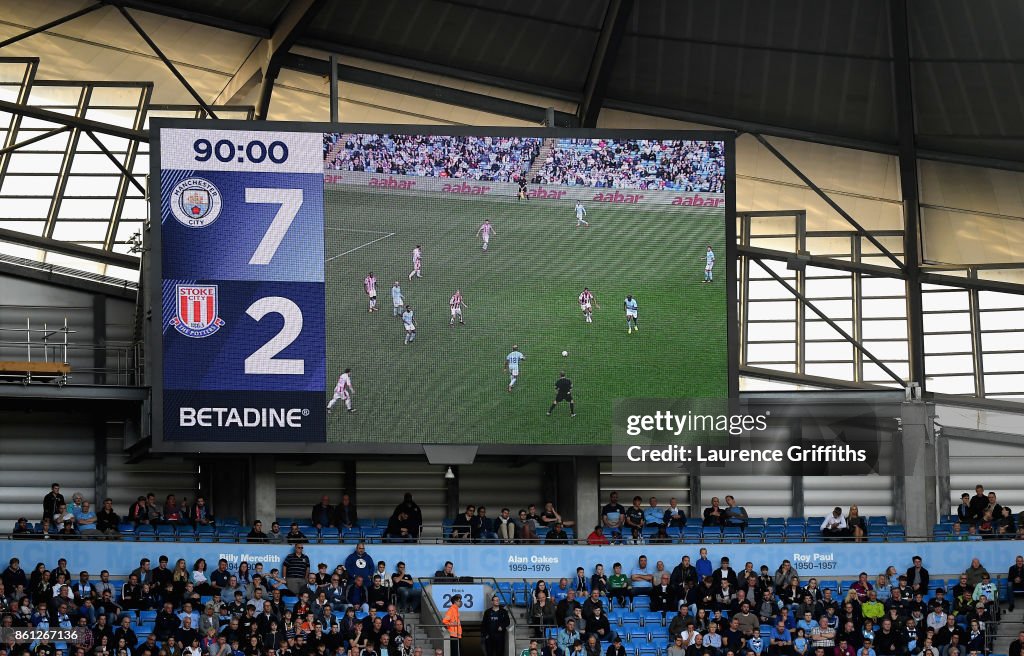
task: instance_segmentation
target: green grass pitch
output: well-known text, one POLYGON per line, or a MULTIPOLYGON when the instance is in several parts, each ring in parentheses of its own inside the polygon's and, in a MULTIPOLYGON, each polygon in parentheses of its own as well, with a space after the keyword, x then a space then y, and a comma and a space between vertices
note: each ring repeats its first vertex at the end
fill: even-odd
POLYGON ((515 444, 610 444, 614 398, 727 397, 728 379, 724 214, 706 210, 586 203, 590 228, 576 228, 572 202, 478 197, 442 197, 390 192, 330 188, 325 191, 327 339, 327 400, 342 369, 352 367, 355 414, 347 414, 340 403, 328 420, 328 442, 510 443, 515 444), (415 342, 404 346, 402 321, 393 317, 390 289, 398 279, 406 300, 414 309, 418 334, 415 342), (565 402, 546 416, 560 369, 573 380, 577 417, 571 419, 565 402), (514 344, 527 356, 512 394, 502 363, 514 344), (639 302, 640 333, 627 334, 622 302, 630 292, 639 302), (458 287, 463 291, 466 325, 449 326, 449 297, 458 287), (590 325, 585 323, 576 298, 586 285, 600 304, 590 325), (370 270, 378 276, 378 312, 370 314, 361 281, 370 270), (711 244, 719 260, 713 284, 702 284, 706 245, 711 244), (423 278, 410 281, 411 251, 419 243, 423 249, 423 278), (486 218, 496 229, 486 254, 475 232, 486 218))

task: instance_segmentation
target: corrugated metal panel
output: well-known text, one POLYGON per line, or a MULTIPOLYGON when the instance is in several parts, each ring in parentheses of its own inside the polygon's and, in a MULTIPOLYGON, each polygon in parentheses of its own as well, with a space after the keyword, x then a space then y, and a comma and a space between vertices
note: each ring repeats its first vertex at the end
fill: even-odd
POLYGON ((724 507, 724 496, 731 494, 736 498, 738 504, 744 507, 750 517, 789 516, 792 511, 791 477, 785 476, 756 475, 736 476, 716 476, 702 475, 700 479, 701 487, 701 509, 710 505, 712 497, 717 496, 724 507))
POLYGON ((186 496, 191 502, 197 493, 199 485, 195 464, 183 457, 164 457, 157 459, 149 459, 136 464, 127 464, 126 459, 122 452, 123 439, 120 435, 107 438, 107 494, 113 501, 115 511, 122 515, 126 515, 137 497, 152 492, 162 504, 167 494, 175 494, 180 502, 186 496))
MULTIPOLYGON (((324 494, 329 496, 332 504, 339 503, 343 492, 344 480, 344 467, 340 460, 324 460, 305 463, 276 460, 277 518, 309 518, 313 507, 324 494)), ((361 504, 357 509, 362 512, 361 504)))
POLYGON ((642 472, 617 472, 612 462, 601 462, 600 467, 599 498, 601 504, 607 503, 609 492, 619 491, 619 500, 624 506, 630 504, 633 496, 638 495, 643 498, 643 506, 647 506, 651 496, 657 497, 660 506, 667 506, 670 498, 675 497, 679 505, 685 508, 690 504, 690 482, 688 474, 684 473, 669 475, 662 471, 642 472))
MULTIPOLYGON (((547 500, 543 498, 543 465, 539 463, 531 463, 513 468, 501 463, 485 462, 459 468, 459 496, 462 508, 470 504, 486 506, 488 517, 497 517, 502 507, 508 507, 514 516, 520 508, 525 508, 530 504, 536 504, 538 508, 542 508, 547 500), (515 485, 502 485, 502 481, 507 482, 514 481, 515 485)), ((566 516, 567 521, 573 518, 566 516)))
POLYGON ((851 504, 857 505, 861 516, 882 516, 893 518, 893 482, 891 476, 853 476, 847 477, 809 476, 804 478, 804 500, 805 516, 823 516, 831 512, 836 505, 841 506, 845 514, 851 504))
POLYGON ((378 517, 387 518, 402 499, 405 492, 410 492, 422 511, 424 525, 433 529, 425 528, 425 535, 438 535, 440 523, 444 517, 446 502, 444 474, 446 467, 431 465, 423 461, 375 460, 357 463, 358 510, 361 517, 378 517))
POLYGON ((54 413, 0 413, 0 423, 3 427, 0 442, 0 530, 7 530, 20 515, 37 522, 42 514, 42 499, 48 493, 51 482, 61 483, 62 493, 69 502, 74 492, 81 492, 87 500, 94 501, 93 435, 90 421, 82 416, 54 413))
POLYGON ((995 491, 1000 504, 1009 505, 1014 513, 1024 509, 1024 477, 1020 474, 1024 469, 1024 445, 995 444, 963 439, 949 438, 950 471, 950 508, 954 511, 959 502, 960 493, 967 492, 973 496, 975 486, 979 484, 984 485, 986 491, 995 491))

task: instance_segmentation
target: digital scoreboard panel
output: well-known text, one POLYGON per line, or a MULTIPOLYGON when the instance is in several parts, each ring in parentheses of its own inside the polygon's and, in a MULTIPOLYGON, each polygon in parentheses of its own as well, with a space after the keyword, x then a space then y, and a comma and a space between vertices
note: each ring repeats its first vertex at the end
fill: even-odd
POLYGON ((714 133, 177 121, 154 121, 152 217, 145 265, 151 305, 148 373, 153 390, 153 449, 222 451, 279 443, 288 451, 415 452, 425 444, 474 444, 491 453, 519 451, 524 444, 551 452, 611 444, 614 403, 639 397, 725 399, 736 393, 733 165, 732 134, 714 133))

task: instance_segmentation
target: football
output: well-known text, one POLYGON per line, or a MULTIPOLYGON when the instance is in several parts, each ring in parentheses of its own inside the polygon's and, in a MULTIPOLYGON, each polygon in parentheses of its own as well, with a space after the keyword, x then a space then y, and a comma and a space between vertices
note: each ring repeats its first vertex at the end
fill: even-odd
POLYGON ((568 351, 563 350, 562 353, 563 358, 568 356, 568 351))

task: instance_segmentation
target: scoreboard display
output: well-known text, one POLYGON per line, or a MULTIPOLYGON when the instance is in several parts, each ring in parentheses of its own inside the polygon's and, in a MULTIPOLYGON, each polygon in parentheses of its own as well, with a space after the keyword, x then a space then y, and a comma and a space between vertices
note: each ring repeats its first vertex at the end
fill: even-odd
POLYGON ((153 448, 218 451, 278 443, 293 451, 415 451, 430 443, 480 444, 483 452, 513 452, 523 444, 554 451, 612 443, 612 406, 622 399, 646 397, 724 399, 736 392, 734 272, 729 263, 735 240, 731 134, 715 133, 302 124, 153 120, 151 216, 145 265, 151 308, 147 373, 153 389, 153 448))

